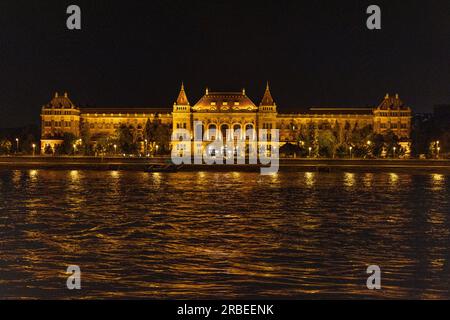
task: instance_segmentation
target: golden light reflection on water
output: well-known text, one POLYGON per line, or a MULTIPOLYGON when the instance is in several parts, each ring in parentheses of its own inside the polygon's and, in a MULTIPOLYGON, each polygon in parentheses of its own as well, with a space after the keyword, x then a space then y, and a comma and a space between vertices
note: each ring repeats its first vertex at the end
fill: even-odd
POLYGON ((445 176, 441 174, 433 174, 432 177, 432 190, 436 192, 441 191, 445 186, 445 176))
POLYGON ((77 170, 73 170, 68 174, 70 174, 71 182, 74 183, 79 182, 79 171, 77 170))
POLYGON ((374 178, 374 174, 372 173, 365 173, 363 176, 363 185, 367 188, 373 187, 372 186, 373 180, 374 178))
POLYGON ((2 250, 1 268, 6 280, 7 291, 0 291, 0 298, 20 297, 69 298, 71 293, 59 287, 65 283, 66 264, 79 264, 86 273, 82 297, 205 298, 279 297, 284 298, 341 297, 413 298, 420 296, 450 298, 449 289, 442 280, 447 276, 444 266, 449 265, 450 227, 447 176, 377 173, 280 173, 275 176, 262 176, 256 173, 234 172, 227 173, 205 172, 164 174, 135 172, 53 171, 40 170, 33 178, 29 171, 14 171, 0 177, 0 199, 4 206, 0 212, 0 246, 2 250), (384 265, 383 293, 370 292, 364 287, 367 262, 384 265), (401 189, 392 188, 401 182, 401 189))
POLYGON ((115 178, 119 178, 121 174, 121 172, 119 171, 110 171, 110 173, 111 177, 115 178))
POLYGON ((351 187, 355 186, 355 174, 353 173, 345 173, 344 176, 344 183, 345 187, 351 187))
POLYGON ((394 187, 397 185, 399 178, 397 174, 395 173, 390 173, 389 176, 390 181, 390 185, 394 187))
POLYGON ((316 174, 312 172, 305 172, 304 175, 305 181, 307 186, 310 187, 314 186, 315 182, 315 178, 316 174))
POLYGON ((37 180, 39 171, 37 170, 29 170, 29 175, 30 179, 32 182, 36 182, 37 180))

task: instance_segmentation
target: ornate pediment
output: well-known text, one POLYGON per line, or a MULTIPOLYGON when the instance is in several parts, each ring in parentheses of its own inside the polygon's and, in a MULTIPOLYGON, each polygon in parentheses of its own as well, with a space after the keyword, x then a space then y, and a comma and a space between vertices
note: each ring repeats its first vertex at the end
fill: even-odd
POLYGON ((198 112, 256 112, 259 108, 245 95, 245 91, 239 92, 210 92, 207 90, 205 95, 198 101, 192 109, 198 112))

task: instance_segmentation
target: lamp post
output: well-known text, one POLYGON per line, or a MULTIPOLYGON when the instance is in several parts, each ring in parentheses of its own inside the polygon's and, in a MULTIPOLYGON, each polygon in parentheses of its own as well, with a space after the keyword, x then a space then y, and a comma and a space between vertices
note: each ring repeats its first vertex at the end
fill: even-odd
POLYGON ((309 147, 308 149, 309 153, 309 157, 311 157, 311 155, 312 147, 309 147))
POLYGON ((33 143, 32 146, 33 154, 32 152, 34 158, 35 155, 35 152, 36 144, 33 143))
POLYGON ((397 147, 393 147, 393 158, 395 158, 396 148, 397 147))
POLYGON ((16 155, 18 153, 19 149, 19 138, 17 138, 15 139, 16 143, 16 155))
POLYGON ((76 149, 76 144, 73 144, 73 154, 75 157, 76 149))
POLYGON ((114 155, 118 154, 117 153, 117 146, 118 145, 114 144, 114 148, 115 152, 114 150, 114 155))
POLYGON ((148 153, 148 146, 147 148, 148 144, 148 139, 143 140, 145 141, 145 150, 144 151, 146 157, 148 153))
POLYGON ((440 140, 436 141, 436 148, 437 158, 439 158, 439 154, 440 146, 439 147, 440 141, 438 141, 440 140))
POLYGON ((352 158, 352 151, 353 147, 351 146, 349 147, 350 155, 351 160, 352 158))

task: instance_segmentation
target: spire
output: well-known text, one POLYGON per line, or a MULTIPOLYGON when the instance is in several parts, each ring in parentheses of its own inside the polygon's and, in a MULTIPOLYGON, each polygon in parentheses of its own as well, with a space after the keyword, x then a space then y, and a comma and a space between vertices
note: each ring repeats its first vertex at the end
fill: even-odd
POLYGON ((270 91, 269 83, 267 80, 266 89, 260 105, 270 106, 275 105, 275 104, 270 91))
POLYGON ((189 105, 189 102, 186 95, 184 88, 184 84, 182 81, 180 92, 177 99, 176 104, 179 105, 189 105))

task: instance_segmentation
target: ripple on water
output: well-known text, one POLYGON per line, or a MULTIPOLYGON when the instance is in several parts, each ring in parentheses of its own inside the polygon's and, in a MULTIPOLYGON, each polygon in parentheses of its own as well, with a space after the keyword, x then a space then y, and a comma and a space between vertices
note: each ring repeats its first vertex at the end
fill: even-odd
POLYGON ((253 173, 217 173, 209 172, 162 174, 124 172, 17 170, 0 172, 0 248, 2 253, 0 279, 0 298, 70 298, 74 294, 65 289, 66 267, 72 264, 81 265, 83 289, 78 297, 85 298, 262 298, 266 297, 315 298, 339 297, 406 298, 449 298, 450 233, 449 176, 440 174, 366 173, 282 173, 268 177, 253 173), (383 291, 373 292, 366 289, 366 267, 372 264, 380 265, 383 273, 383 291))

